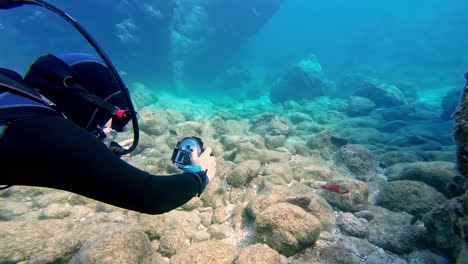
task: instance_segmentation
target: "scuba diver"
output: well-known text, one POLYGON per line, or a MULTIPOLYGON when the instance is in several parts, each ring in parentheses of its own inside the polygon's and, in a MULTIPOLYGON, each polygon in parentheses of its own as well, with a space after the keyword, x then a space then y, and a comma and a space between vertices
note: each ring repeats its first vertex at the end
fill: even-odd
POLYGON ((83 53, 48 54, 40 57, 32 64, 24 77, 14 71, 0 67, 0 159, 2 163, 0 184, 20 185, 46 187, 68 191, 123 208, 149 214, 160 214, 181 206, 192 198, 201 194, 216 172, 216 158, 211 155, 211 148, 204 148, 201 139, 193 137, 181 139, 173 150, 171 161, 182 170, 180 174, 164 176, 152 175, 125 162, 120 157, 129 153, 136 148, 139 139, 137 114, 133 106, 128 90, 112 64, 100 47, 78 23, 66 13, 41 0, 0 0, 0 9, 6 9, 27 4, 39 5, 56 13, 73 25, 90 43, 101 57, 83 53), (108 145, 103 144, 110 134, 127 130, 132 126, 134 138, 125 147, 111 140, 108 145))

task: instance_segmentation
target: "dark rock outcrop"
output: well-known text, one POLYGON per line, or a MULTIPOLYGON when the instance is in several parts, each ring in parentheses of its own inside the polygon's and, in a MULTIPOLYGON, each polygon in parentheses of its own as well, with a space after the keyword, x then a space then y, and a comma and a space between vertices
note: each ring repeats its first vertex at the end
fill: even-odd
POLYGON ((442 99, 442 107, 443 111, 440 117, 444 120, 451 120, 452 116, 456 109, 460 101, 460 95, 462 91, 461 89, 452 89, 448 91, 442 99))
POLYGON ((466 73, 465 76, 467 80, 467 84, 464 89, 462 98, 457 110, 454 114, 455 124, 455 130, 454 137, 458 147, 457 150, 458 167, 462 175, 468 178, 468 121, 467 123, 468 117, 468 73, 466 73))

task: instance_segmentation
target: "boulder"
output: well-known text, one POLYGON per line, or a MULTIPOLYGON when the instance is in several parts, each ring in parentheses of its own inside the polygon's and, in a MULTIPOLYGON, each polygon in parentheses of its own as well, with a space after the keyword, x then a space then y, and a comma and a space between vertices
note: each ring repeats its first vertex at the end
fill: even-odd
POLYGON ((71 196, 72 195, 68 192, 62 191, 52 190, 41 194, 39 194, 32 197, 32 203, 34 207, 40 207, 41 209, 46 207, 51 204, 55 203, 59 204, 63 204, 68 203, 71 196))
POLYGON ((412 134, 414 135, 408 134, 402 134, 404 135, 394 137, 387 142, 388 145, 400 147, 410 147, 412 146, 421 150, 442 150, 441 144, 427 137, 420 135, 412 134))
POLYGON ((344 194, 340 194, 327 190, 323 190, 319 193, 331 204, 345 211, 353 212, 357 212, 366 209, 368 205, 369 190, 366 184, 360 181, 352 179, 337 179, 326 182, 326 185, 333 185, 335 184, 344 186, 345 188, 349 190, 349 193, 344 194))
POLYGON ((287 203, 278 203, 269 207, 260 213, 255 220, 254 227, 254 233, 259 239, 280 253, 286 256, 291 256, 304 247, 312 245, 316 242, 319 237, 321 230, 321 225, 319 220, 311 214, 308 213, 300 207, 287 203))
POLYGON ((240 249, 232 245, 219 241, 202 241, 204 242, 195 243, 185 248, 171 258, 171 264, 187 264, 185 263, 198 264, 215 263, 224 264, 234 264, 235 259, 237 258, 240 252, 240 249))
POLYGON ((193 121, 186 121, 188 122, 183 122, 179 123, 174 126, 174 130, 179 137, 180 138, 195 136, 200 137, 202 134, 203 129, 203 125, 201 123, 193 121))
POLYGON ((361 74, 346 74, 343 78, 338 81, 336 87, 336 96, 340 98, 347 98, 351 96, 359 89, 365 85, 369 78, 361 74))
POLYGON ((250 131, 265 137, 266 135, 273 136, 282 135, 287 136, 291 131, 290 127, 287 120, 273 113, 264 113, 258 118, 252 120, 251 123, 252 125, 250 131))
POLYGON ((204 206, 212 207, 214 208, 227 205, 228 201, 228 197, 227 194, 228 194, 225 190, 225 185, 228 185, 227 184, 216 177, 216 178, 212 179, 205 189, 201 196, 201 200, 203 201, 204 206))
POLYGON ((419 226, 410 224, 412 216, 406 213, 390 213, 388 215, 376 218, 371 221, 368 226, 369 232, 368 241, 377 246, 398 254, 406 254, 416 249, 421 245, 423 245, 424 241, 425 229, 419 226))
POLYGON ((466 193, 465 195, 448 200, 445 204, 433 208, 423 219, 424 224, 427 230, 427 238, 430 242, 429 246, 434 252, 449 256, 455 260, 463 246, 468 240, 467 232, 468 228, 467 214, 468 212, 468 196, 466 193))
POLYGON ((200 218, 196 212, 189 212, 174 210, 164 214, 165 218, 164 222, 166 226, 170 230, 177 230, 183 232, 188 238, 193 233, 197 231, 201 222, 200 218))
MULTIPOLYGON (((328 202, 321 196, 319 194, 307 192, 306 194, 298 195, 294 196, 290 196, 284 201, 300 207, 309 213, 315 216, 320 221, 323 230, 331 232, 334 230, 336 223, 335 217, 335 212, 328 202)), ((293 193, 298 193, 294 191, 293 193)))
POLYGON ((258 176, 260 172, 261 166, 260 162, 256 160, 247 160, 242 162, 228 174, 227 181, 231 186, 236 187, 240 187, 245 185, 249 182, 254 178, 258 176))
POLYGON ((266 147, 271 150, 284 146, 286 142, 286 137, 283 135, 278 135, 274 136, 266 136, 265 143, 266 143, 266 147))
POLYGON ((218 224, 214 224, 210 226, 209 226, 207 230, 210 235, 211 239, 216 240, 221 240, 226 238, 229 237, 230 234, 232 234, 232 229, 231 227, 227 225, 218 224))
POLYGON ((83 232, 79 233, 82 246, 79 249, 75 256, 68 262, 72 264, 87 263, 97 263, 101 264, 112 263, 120 264, 129 263, 144 263, 151 264, 156 262, 157 256, 147 236, 141 231, 131 226, 113 223, 111 224, 103 224, 99 226, 93 227, 87 232, 83 232))
POLYGON ((231 160, 235 162, 235 163, 239 163, 248 160, 258 160, 262 164, 270 163, 271 162, 288 161, 292 155, 287 150, 283 148, 279 148, 274 151, 273 150, 259 149, 249 142, 245 143, 241 143, 238 145, 236 150, 232 153, 234 155, 231 157, 226 157, 227 160, 231 160))
POLYGON ((414 154, 409 152, 399 151, 389 151, 384 153, 384 154, 380 156, 380 160, 384 163, 386 167, 389 167, 398 163, 410 163, 420 161, 420 158, 414 154))
POLYGON ((204 231, 198 231, 193 234, 190 239, 191 244, 192 243, 196 243, 204 241, 210 240, 211 236, 207 231, 203 230, 204 231))
POLYGON ((158 136, 162 134, 167 131, 170 125, 169 121, 166 116, 164 110, 155 109, 146 107, 142 109, 139 113, 140 118, 138 123, 141 130, 142 131, 149 135, 153 135, 158 136))
POLYGON ((14 219, 29 212, 31 209, 31 207, 23 203, 15 201, 11 199, 8 199, 0 198, 0 221, 9 221, 14 219))
POLYGON ((249 202, 246 208, 246 213, 251 217, 255 219, 261 212, 270 206, 285 200, 288 197, 289 193, 287 189, 283 187, 276 187, 263 190, 253 199, 249 202))
POLYGON ((433 208, 446 202, 445 196, 434 188, 422 182, 414 181, 403 180, 399 181, 393 181, 385 184, 377 195, 376 204, 395 212, 406 212, 414 215, 425 214, 432 210, 433 208))
POLYGON ((52 219, 28 222, 5 222, 5 226, 0 227, 0 232, 9 231, 0 235, 0 262, 8 263, 12 261, 17 262, 25 260, 29 263, 132 263, 160 263, 148 238, 143 232, 130 225, 114 223, 105 223, 79 226, 73 225, 65 220, 52 219))
POLYGON ((335 152, 341 147, 348 144, 348 140, 337 134, 333 132, 325 131, 317 134, 308 140, 306 144, 309 149, 315 149, 319 151, 322 158, 329 159, 331 155, 335 152))
POLYGON ((348 116, 354 117, 359 116, 364 116, 369 115, 371 111, 375 108, 375 103, 371 100, 367 98, 363 97, 355 96, 351 96, 349 100, 349 105, 347 111, 348 116))
POLYGON ((456 164, 449 162, 444 162, 437 161, 433 162, 418 162, 412 163, 404 168, 401 172, 399 178, 403 180, 408 180, 421 181, 435 188, 440 192, 447 194, 446 187, 448 183, 450 183, 451 179, 459 174, 456 164))
POLYGON ((369 232, 367 226, 368 222, 366 219, 362 218, 358 218, 351 213, 340 213, 337 219, 337 224, 340 229, 344 234, 348 235, 362 238, 366 238, 367 237, 369 232))
POLYGON ((407 104, 407 101, 405 96, 398 87, 388 84, 380 82, 374 79, 368 79, 363 82, 353 95, 367 98, 371 100, 375 103, 377 107, 389 107, 407 104))
MULTIPOLYGON (((227 151, 236 149, 241 143, 250 143, 256 148, 261 149, 265 149, 265 142, 263 138, 261 136, 257 135, 250 136, 230 135, 225 135, 221 136, 221 141, 224 146, 224 149, 227 151)), ((245 134, 247 133, 243 133, 241 134, 245 134)))
POLYGON ((373 145, 380 144, 385 144, 393 135, 387 133, 383 133, 375 128, 369 127, 351 127, 345 128, 340 130, 340 135, 348 140, 350 144, 360 144, 364 145, 375 144, 373 145))
POLYGON ((311 122, 312 120, 311 116, 305 113, 301 112, 293 112, 289 118, 293 124, 298 124, 302 122, 311 122))
POLYGON ((244 248, 240 251, 239 255, 236 261, 236 264, 281 264, 281 259, 280 254, 266 245, 264 244, 258 243, 244 248))
POLYGON ((448 264, 449 262, 447 259, 442 256, 438 255, 434 253, 429 250, 417 250, 419 251, 414 251, 409 254, 408 255, 408 259, 409 263, 413 263, 418 264, 418 263, 431 264, 440 264, 438 263, 448 264))
POLYGON ((394 120, 396 121, 391 121, 383 123, 378 127, 379 130, 383 132, 389 133, 393 133, 399 130, 400 129, 405 127, 409 125, 407 122, 399 120, 394 120))
POLYGON ((214 208, 211 220, 211 223, 216 224, 221 224, 227 221, 229 217, 228 213, 225 207, 219 207, 215 209, 214 208))
POLYGON ((401 176, 401 172, 407 167, 412 165, 414 163, 396 163, 396 164, 389 166, 385 171, 385 176, 387 177, 388 181, 401 180, 400 178, 401 176))
POLYGON ((349 144, 340 148, 337 153, 336 160, 337 164, 344 164, 353 175, 359 180, 368 181, 376 175, 377 163, 374 157, 370 151, 364 147, 360 145, 353 144, 349 144))
POLYGON ((291 165, 292 166, 293 176, 296 181, 300 182, 305 184, 317 181, 326 181, 334 178, 339 174, 327 165, 320 161, 310 159, 310 163, 303 163, 304 160, 302 161, 293 162, 291 165))
POLYGON ((262 173, 263 175, 261 176, 277 176, 282 179, 285 183, 289 183, 292 181, 293 177, 293 172, 289 164, 285 162, 273 162, 275 163, 270 163, 266 165, 262 173))
POLYGON ((416 115, 417 114, 419 109, 416 109, 416 107, 412 105, 398 105, 400 106, 396 106, 385 108, 380 108, 375 111, 375 113, 381 116, 384 120, 389 122, 398 120, 407 121, 411 121, 419 119, 416 115))
POLYGON ((295 66, 290 69, 282 76, 279 79, 272 87, 270 93, 270 100, 275 103, 290 100, 299 101, 303 99, 310 99, 326 95, 329 89, 328 81, 326 79, 319 61, 316 57, 313 55, 308 58, 300 61, 295 66))
POLYGON ((424 151, 420 153, 419 154, 423 160, 428 162, 435 161, 442 161, 455 163, 457 162, 456 153, 453 151, 424 151))
POLYGON ((58 219, 62 219, 70 215, 71 213, 71 207, 67 204, 62 204, 55 203, 48 205, 46 208, 42 209, 42 213, 41 218, 46 219, 51 219, 53 218, 58 219))
POLYGON ((165 221, 166 215, 156 215, 140 214, 138 220, 139 229, 140 229, 147 235, 150 240, 159 239, 163 236, 168 229, 168 228, 165 223, 165 221))
MULTIPOLYGON (((56 234, 64 233, 68 231, 72 228, 72 224, 68 221, 53 219, 48 220, 39 220, 27 222, 23 221, 0 221, 0 263, 13 263, 27 261, 35 254, 45 254, 43 245, 47 243, 56 234)), ((67 260, 73 254, 76 249, 75 247, 70 247, 66 252, 62 251, 59 257, 63 257, 67 255, 67 260)), ((56 260, 55 258, 48 259, 52 262, 56 260)), ((61 244, 55 244, 53 245, 59 247, 61 244)))
POLYGON ((162 256, 169 257, 176 254, 179 251, 184 248, 189 244, 189 240, 187 238, 184 233, 177 231, 170 231, 165 234, 160 240, 158 251, 162 256))

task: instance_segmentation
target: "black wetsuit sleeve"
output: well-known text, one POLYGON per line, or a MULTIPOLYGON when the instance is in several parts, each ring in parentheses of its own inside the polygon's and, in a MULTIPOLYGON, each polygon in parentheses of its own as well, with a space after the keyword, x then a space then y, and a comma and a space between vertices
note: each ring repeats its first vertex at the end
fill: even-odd
POLYGON ((46 116, 17 121, 8 128, 4 136, 0 141, 0 157, 1 163, 0 184, 6 184, 48 187, 73 192, 109 204, 143 213, 156 214, 167 212, 184 204, 197 194, 200 188, 198 180, 191 174, 181 174, 166 176, 151 175, 127 163, 116 156, 103 144, 87 131, 68 120, 54 116, 46 116))

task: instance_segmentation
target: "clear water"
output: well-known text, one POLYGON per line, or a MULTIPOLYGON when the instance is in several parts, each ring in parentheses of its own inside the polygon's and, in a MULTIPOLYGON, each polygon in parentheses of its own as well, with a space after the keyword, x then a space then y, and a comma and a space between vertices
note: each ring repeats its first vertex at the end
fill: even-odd
MULTIPOLYGON (((353 143, 365 146, 379 159, 387 152, 400 151, 414 154, 422 161, 449 161, 455 163, 455 144, 452 139, 453 120, 442 120, 443 98, 450 90, 463 88, 465 81, 463 74, 468 71, 468 36, 466 29, 468 18, 468 0, 400 0, 386 1, 364 0, 360 1, 338 0, 317 1, 305 0, 236 0, 211 0, 175 1, 137 0, 129 1, 100 0, 64 1, 49 1, 71 15, 94 37, 112 61, 130 90, 139 111, 145 108, 174 110, 185 114, 195 121, 211 120, 222 111, 230 113, 250 127, 256 118, 268 112, 287 119, 293 132, 286 136, 286 142, 296 150, 321 131, 334 131, 353 143), (404 116, 382 119, 380 115, 388 114, 397 108, 379 106, 359 119, 353 119, 346 111, 352 91, 346 90, 341 84, 349 74, 359 74, 397 87, 405 96, 411 111, 401 110, 404 116), (271 90, 286 72, 311 55, 318 59, 316 65, 328 84, 324 97, 272 103, 271 90), (380 129, 392 121, 404 121, 403 128, 384 132, 380 129), (305 115, 310 122, 294 122, 298 112, 305 115), (408 137, 417 138, 423 142, 402 141, 408 137), (429 157, 431 150, 436 150, 439 155, 429 157), (420 146, 426 144, 433 147, 426 149, 420 146)), ((23 75, 37 57, 48 53, 81 52, 96 53, 91 46, 66 22, 42 7, 26 6, 20 8, 0 11, 0 67, 10 68, 23 75)), ((375 182, 369 183, 372 202, 387 177, 385 168, 380 168, 375 182)), ((220 189, 227 192, 231 190, 227 181, 223 178, 220 189)), ((268 137, 253 130, 240 135, 268 137)), ((219 141, 223 135, 214 135, 210 140, 219 141)), ((457 104, 458 96, 446 99, 457 104)), ((296 151, 295 156, 306 155, 296 151)))

